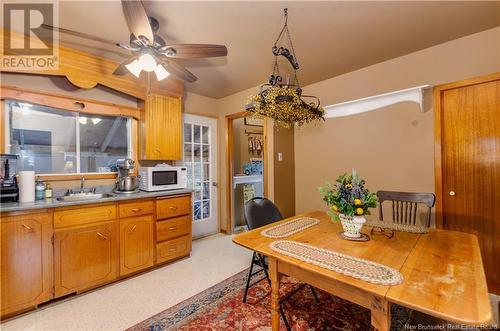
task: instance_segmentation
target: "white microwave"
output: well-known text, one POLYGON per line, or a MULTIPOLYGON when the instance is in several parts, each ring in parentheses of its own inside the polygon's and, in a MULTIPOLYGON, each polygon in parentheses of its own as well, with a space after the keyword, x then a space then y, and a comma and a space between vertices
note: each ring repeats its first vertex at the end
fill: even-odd
POLYGON ((161 164, 153 167, 139 167, 139 173, 140 177, 139 184, 139 188, 144 191, 157 191, 179 189, 183 189, 187 188, 187 167, 176 167, 164 164, 161 164))

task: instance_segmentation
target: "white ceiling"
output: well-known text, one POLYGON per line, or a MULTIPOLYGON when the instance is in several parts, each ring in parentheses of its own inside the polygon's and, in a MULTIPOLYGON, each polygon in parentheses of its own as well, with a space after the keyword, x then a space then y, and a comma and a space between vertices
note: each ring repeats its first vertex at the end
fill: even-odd
MULTIPOLYGON (((228 51, 228 58, 219 58, 183 61, 186 67, 200 78, 196 83, 186 85, 188 91, 215 98, 220 98, 256 85, 266 81, 271 71, 273 58, 271 48, 283 24, 282 8, 289 7, 289 26, 300 65, 299 76, 303 85, 309 84, 451 40, 500 25, 500 2, 424 2, 352 2, 311 1, 303 2, 263 1, 241 2, 146 1, 144 5, 149 15, 156 17, 160 23, 160 35, 169 42, 226 44, 228 51)), ((129 35, 119 1, 65 1, 59 3, 59 23, 61 27, 95 35, 120 42, 126 42, 129 35)), ((126 58, 126 53, 115 47, 61 35, 62 44, 92 52, 98 55, 120 60, 126 58)))

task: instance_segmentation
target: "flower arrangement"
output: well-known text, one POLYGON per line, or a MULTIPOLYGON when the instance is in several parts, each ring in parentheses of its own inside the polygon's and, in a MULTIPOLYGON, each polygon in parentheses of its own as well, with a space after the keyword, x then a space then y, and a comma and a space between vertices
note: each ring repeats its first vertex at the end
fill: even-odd
POLYGON ((331 209, 326 213, 335 221, 339 221, 339 214, 345 215, 347 217, 361 216, 370 214, 369 209, 377 206, 378 200, 376 195, 365 188, 365 181, 359 177, 354 169, 353 169, 351 173, 346 173, 338 177, 335 184, 332 184, 328 182, 318 188, 319 193, 322 195, 324 200, 331 209))

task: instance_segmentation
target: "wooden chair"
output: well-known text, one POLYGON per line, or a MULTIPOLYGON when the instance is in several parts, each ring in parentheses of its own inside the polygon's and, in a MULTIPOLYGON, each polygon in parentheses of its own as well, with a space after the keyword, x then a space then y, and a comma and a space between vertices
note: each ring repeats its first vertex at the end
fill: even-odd
MULTIPOLYGON (((255 197, 248 202, 245 206, 245 220, 250 231, 251 230, 279 221, 283 219, 282 214, 273 202, 265 198, 255 197)), ((268 265, 266 257, 265 257, 255 251, 253 254, 245 289, 243 300, 246 304, 248 291, 251 287, 264 280, 268 281, 271 286, 271 282, 268 273, 268 265), (252 278, 260 273, 265 275, 251 283, 252 278), (261 267, 256 269, 254 272, 254 267, 261 267)), ((280 303, 285 301, 305 286, 307 284, 302 284, 288 293, 282 298, 280 298, 280 303)), ((291 328, 281 305, 280 306, 280 314, 287 329, 287 330, 291 330, 291 328)), ((319 300, 313 287, 309 285, 309 287, 317 303, 319 303, 319 300)))
POLYGON ((379 191, 376 193, 379 200, 379 219, 384 222, 384 218, 382 205, 384 201, 392 201, 392 221, 395 223, 409 225, 416 225, 417 217, 417 209, 419 204, 424 204, 427 206, 428 210, 424 227, 430 227, 431 211, 435 202, 435 195, 431 193, 402 192, 390 191, 379 191))

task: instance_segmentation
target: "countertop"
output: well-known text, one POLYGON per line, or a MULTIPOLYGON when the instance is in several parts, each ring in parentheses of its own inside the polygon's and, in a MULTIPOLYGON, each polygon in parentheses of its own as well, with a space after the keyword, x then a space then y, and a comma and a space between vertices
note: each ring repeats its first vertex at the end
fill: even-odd
POLYGON ((18 202, 0 203, 0 211, 3 212, 22 211, 27 210, 49 208, 55 208, 80 205, 111 202, 130 200, 151 198, 192 193, 192 190, 186 189, 180 189, 176 190, 149 192, 140 191, 139 193, 127 194, 108 193, 112 196, 98 199, 74 201, 60 201, 56 199, 48 199, 22 203, 18 202))

